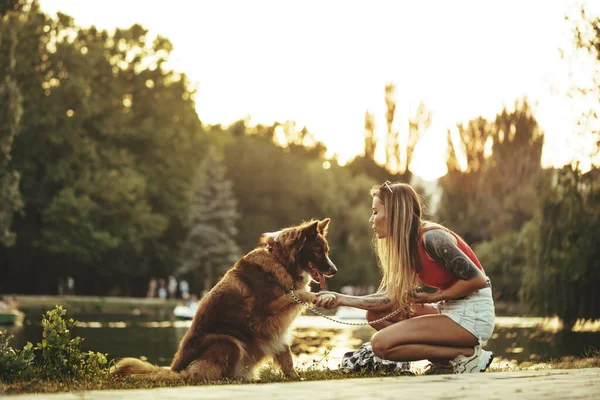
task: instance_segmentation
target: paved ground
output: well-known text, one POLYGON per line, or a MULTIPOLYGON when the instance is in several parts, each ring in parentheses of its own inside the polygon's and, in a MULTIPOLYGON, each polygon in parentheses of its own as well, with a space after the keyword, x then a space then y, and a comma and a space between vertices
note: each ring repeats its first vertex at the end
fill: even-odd
POLYGON ((357 399, 400 399, 415 400, 420 398, 435 399, 500 399, 505 400, 517 398, 526 399, 600 399, 600 368, 580 369, 524 372, 502 372, 482 374, 350 379, 344 380, 242 385, 227 385, 169 388, 141 390, 95 391, 45 395, 33 394, 6 396, 12 400, 87 400, 132 399, 136 400, 157 399, 163 400, 178 399, 237 399, 252 400, 275 399, 293 400, 340 399, 346 400, 357 399))

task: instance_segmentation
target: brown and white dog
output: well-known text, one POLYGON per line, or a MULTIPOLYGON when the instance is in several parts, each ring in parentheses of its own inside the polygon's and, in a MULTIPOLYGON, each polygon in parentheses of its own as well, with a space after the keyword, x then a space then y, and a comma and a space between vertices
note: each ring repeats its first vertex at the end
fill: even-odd
POLYGON ((289 379, 300 378, 294 369, 290 346, 291 338, 288 331, 293 321, 303 308, 288 294, 291 289, 299 300, 311 303, 315 297, 308 286, 311 280, 323 285, 325 277, 333 276, 338 270, 328 256, 329 248, 326 238, 329 219, 320 221, 314 220, 273 233, 262 234, 261 245, 241 258, 224 276, 200 302, 191 326, 184 336, 168 370, 134 358, 124 358, 116 364, 114 374, 157 380, 220 380, 224 379, 247 380, 253 378, 254 366, 270 355, 289 379))

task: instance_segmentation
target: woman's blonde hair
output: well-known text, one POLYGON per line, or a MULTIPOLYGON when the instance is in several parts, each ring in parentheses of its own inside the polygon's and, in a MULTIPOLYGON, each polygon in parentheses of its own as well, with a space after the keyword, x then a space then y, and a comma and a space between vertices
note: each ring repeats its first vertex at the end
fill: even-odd
POLYGON ((386 238, 379 240, 375 238, 374 246, 378 255, 378 263, 383 275, 379 289, 380 292, 385 292, 390 298, 396 308, 402 308, 408 313, 409 306, 408 291, 415 288, 419 283, 415 270, 419 262, 418 245, 418 237, 421 225, 422 207, 420 197, 410 185, 403 183, 391 183, 387 180, 384 184, 371 190, 371 196, 379 198, 384 206, 385 214, 386 238))

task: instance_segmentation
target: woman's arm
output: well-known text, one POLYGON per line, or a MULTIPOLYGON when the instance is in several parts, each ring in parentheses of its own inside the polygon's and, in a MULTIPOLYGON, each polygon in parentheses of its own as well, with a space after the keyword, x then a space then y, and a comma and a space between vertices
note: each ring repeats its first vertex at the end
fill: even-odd
POLYGON ((455 284, 448 288, 433 294, 419 293, 413 296, 416 303, 434 302, 453 299, 463 297, 485 287, 487 283, 483 273, 458 246, 456 237, 445 231, 440 229, 436 229, 425 232, 423 236, 423 244, 428 256, 450 271, 459 279, 455 284))
POLYGON ((376 311, 389 309, 391 305, 391 301, 387 295, 382 293, 378 293, 362 296, 355 296, 342 294, 334 292, 325 291, 316 293, 315 305, 327 309, 333 309, 342 306, 348 306, 368 310, 376 311))

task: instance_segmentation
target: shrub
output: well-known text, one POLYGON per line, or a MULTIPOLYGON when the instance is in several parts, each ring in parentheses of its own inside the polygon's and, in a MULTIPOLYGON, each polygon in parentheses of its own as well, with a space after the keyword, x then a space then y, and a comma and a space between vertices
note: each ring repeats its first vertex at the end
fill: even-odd
POLYGON ((60 305, 53 310, 48 311, 42 320, 43 334, 41 342, 37 344, 36 350, 40 352, 39 367, 39 378, 64 378, 87 379, 94 378, 106 375, 108 371, 107 356, 101 353, 81 350, 83 339, 79 337, 71 338, 71 333, 75 323, 74 319, 65 320, 66 311, 60 305))
POLYGON ((12 335, 8 335, 6 331, 0 331, 0 382, 5 383, 22 380, 27 380, 31 378, 34 373, 33 369, 34 351, 33 345, 28 342, 26 346, 20 351, 14 349, 10 346, 10 342, 13 337, 12 335))
POLYGON ((34 378, 41 379, 74 380, 82 381, 106 377, 109 371, 109 366, 106 355, 98 352, 82 350, 83 339, 79 337, 72 338, 72 329, 76 322, 72 319, 65 319, 66 310, 59 306, 54 309, 46 312, 42 319, 43 334, 42 341, 35 346, 28 342, 22 350, 16 350, 9 346, 12 336, 7 336, 6 332, 0 332, 0 382, 7 382, 24 381, 34 378))

